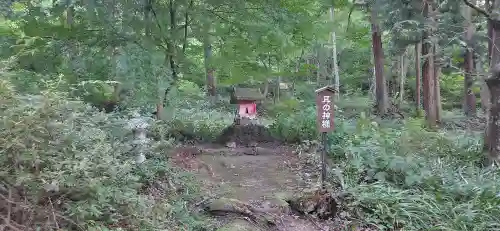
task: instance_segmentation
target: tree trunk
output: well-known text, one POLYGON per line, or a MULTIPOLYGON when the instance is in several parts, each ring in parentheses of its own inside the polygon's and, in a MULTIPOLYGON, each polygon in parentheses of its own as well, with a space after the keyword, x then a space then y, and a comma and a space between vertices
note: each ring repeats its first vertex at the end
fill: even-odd
MULTIPOLYGON (((484 114, 486 115, 489 109, 490 105, 490 95, 487 84, 486 85, 485 79, 487 79, 483 76, 484 72, 481 59, 478 59, 477 64, 476 72, 480 77, 479 77, 481 82, 480 91, 481 108, 484 114)), ((489 59, 488 57, 488 61, 489 63, 489 59)))
POLYGON ((188 38, 189 20, 189 14, 192 8, 193 8, 194 0, 191 0, 188 8, 185 12, 184 19, 184 36, 182 48, 182 55, 184 56, 186 55, 185 52, 187 48, 188 44, 188 38))
POLYGON ((476 98, 472 88, 473 87, 474 79, 473 77, 474 69, 473 49, 471 45, 471 41, 474 31, 474 26, 471 20, 471 9, 469 6, 463 5, 462 13, 465 19, 465 24, 466 32, 464 40, 465 40, 467 45, 466 50, 464 61, 464 100, 463 109, 466 116, 472 117, 476 115, 476 98))
MULTIPOLYGON (((334 86, 337 93, 335 95, 336 100, 338 100, 340 95, 339 87, 340 85, 339 69, 337 61, 337 55, 336 40, 335 27, 333 27, 331 35, 332 45, 333 66, 334 80, 334 86)), ((331 7, 330 8, 330 19, 333 25, 334 19, 334 6, 333 6, 331 7)))
POLYGON ((406 52, 400 56, 400 66, 399 85, 399 96, 400 98, 399 103, 399 107, 401 108, 404 102, 404 88, 407 70, 408 64, 407 66, 406 52))
POLYGON ((176 20, 176 15, 175 17, 176 11, 174 1, 170 0, 169 3, 170 25, 170 37, 168 38, 167 47, 165 58, 168 63, 169 69, 171 73, 172 80, 170 86, 164 91, 163 104, 163 108, 165 108, 167 104, 168 100, 167 101, 168 94, 172 89, 176 87, 177 81, 178 79, 177 66, 175 61, 176 47, 174 43, 175 42, 176 20))
POLYGON ((320 72, 320 65, 319 50, 317 46, 315 48, 315 56, 316 74, 316 84, 318 88, 323 86, 322 85, 322 84, 320 72))
POLYGON ((421 48, 421 43, 417 43, 416 45, 415 43, 415 63, 416 83, 416 88, 415 92, 416 96, 416 109, 418 114, 421 107, 421 48))
POLYGON ((151 35, 151 17, 152 1, 150 0, 144 0, 144 19, 145 25, 144 23, 145 31, 145 36, 147 37, 151 35))
MULTIPOLYGON (((422 55, 426 57, 423 67, 423 82, 424 104, 424 109, 426 113, 426 118, 430 127, 433 128, 437 125, 437 110, 435 78, 434 59, 434 47, 430 39, 433 30, 429 29, 424 33, 422 49, 422 55)), ((424 3, 424 15, 433 25, 433 19, 431 15, 433 10, 432 7, 432 0, 428 0, 428 1, 424 3)))
POLYGON ((304 53, 303 49, 300 56, 298 59, 297 58, 295 69, 295 73, 296 75, 292 82, 292 85, 290 90, 292 94, 292 96, 295 96, 295 86, 297 79, 301 77, 300 74, 300 66, 304 53))
MULTIPOLYGON (((281 88, 280 90, 281 80, 281 76, 278 76, 277 81, 276 87, 275 98, 275 102, 279 102, 280 100, 280 96, 281 88)), ((279 63, 278 65, 278 72, 280 72, 279 63)))
POLYGON ((370 86, 369 91, 369 98, 374 102, 376 102, 376 84, 375 67, 373 54, 371 57, 370 55, 371 68, 369 68, 369 73, 368 73, 370 76, 369 82, 370 86))
MULTIPOLYGON (((490 94, 490 107, 488 115, 488 124, 485 133, 484 144, 485 142, 485 147, 488 151, 488 158, 491 164, 498 163, 500 159, 500 51, 497 49, 491 49, 491 55, 490 68, 491 76, 486 81, 490 94)), ((496 14, 497 15, 490 15, 489 21, 491 22, 492 32, 492 48, 500 46, 500 15, 496 14)), ((500 0, 495 0, 491 9, 495 10, 500 9, 500 0)))
MULTIPOLYGON (((498 63, 492 70, 491 76, 486 81, 491 97, 491 101, 492 103, 490 108, 488 120, 487 129, 485 133, 485 144, 487 144, 488 152, 488 156, 491 164, 499 164, 500 158, 500 94, 500 63, 498 63)), ((492 53, 496 53, 494 50, 492 53)), ((495 43, 492 44, 495 45, 495 43)))
POLYGON ((269 93, 269 81, 267 78, 264 83, 264 90, 263 94, 267 97, 267 96, 269 93))
POLYGON ((67 28, 72 29, 73 24, 74 20, 74 8, 71 6, 69 6, 66 10, 66 24, 67 28))
MULTIPOLYGON (((151 22, 152 24, 151 16, 152 4, 152 0, 145 0, 143 1, 144 7, 143 12, 144 16, 144 20, 145 36, 147 37, 151 36, 151 22)), ((159 95, 159 99, 156 105, 156 113, 155 115, 158 120, 162 119, 163 109, 162 98, 160 93, 159 95)), ((151 67, 151 62, 152 56, 150 56, 150 58, 146 60, 147 65, 151 67)), ((158 81, 159 83, 159 78, 158 81)))
POLYGON ((378 23, 377 18, 377 14, 372 6, 371 15, 372 42, 372 48, 374 60, 376 84, 376 103, 377 109, 379 114, 382 115, 386 114, 388 109, 388 97, 386 84, 386 80, 384 74, 384 60, 382 43, 381 32, 378 23))
MULTIPOLYGON (((441 122, 442 116, 442 106, 440 90, 440 83, 441 69, 441 65, 435 65, 435 74, 434 72, 435 80, 435 86, 436 102, 437 106, 436 111, 437 111, 436 120, 439 124, 441 122)), ((439 49, 434 49, 437 50, 439 49)))
MULTIPOLYGON (((269 93, 269 79, 266 77, 264 84, 264 95, 266 98, 269 93)), ((269 52, 267 59, 267 66, 264 61, 264 65, 266 68, 268 73, 271 73, 271 57, 269 52)))
MULTIPOLYGON (((489 18, 487 18, 487 31, 488 45, 487 50, 488 48, 488 65, 491 66, 491 58, 493 50, 492 51, 493 47, 493 21, 489 18)), ((491 1, 493 0, 486 0, 485 3, 485 8, 491 11, 491 1)))
POLYGON ((389 98, 393 98, 397 97, 398 91, 398 83, 400 68, 400 57, 399 55, 395 55, 391 63, 391 68, 389 78, 387 81, 388 89, 388 94, 389 98))
POLYGON ((212 103, 215 103, 216 99, 216 84, 215 80, 213 67, 211 62, 212 58, 212 46, 210 36, 210 24, 206 24, 205 26, 204 41, 204 58, 206 77, 207 94, 209 97, 212 103))

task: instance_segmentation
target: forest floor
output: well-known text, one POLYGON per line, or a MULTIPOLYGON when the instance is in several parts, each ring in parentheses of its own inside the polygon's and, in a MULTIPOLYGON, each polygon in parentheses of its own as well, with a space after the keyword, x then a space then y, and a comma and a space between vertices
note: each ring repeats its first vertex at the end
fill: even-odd
POLYGON ((317 178, 314 173, 309 173, 291 147, 274 145, 260 146, 253 148, 229 148, 224 146, 206 145, 198 145, 191 147, 178 148, 176 156, 193 156, 192 160, 185 160, 191 163, 182 165, 192 169, 197 177, 202 181, 205 192, 212 198, 229 198, 248 205, 273 217, 275 223, 272 227, 263 227, 245 216, 230 216, 226 213, 222 216, 217 216, 218 226, 220 231, 238 230, 242 231, 265 230, 308 231, 321 231, 342 230, 338 221, 324 221, 311 217, 300 216, 292 213, 285 198, 308 189, 314 189, 317 178), (190 151, 198 152, 198 155, 185 155, 190 151), (336 226, 340 229, 331 229, 336 226))
MULTIPOLYGON (((306 159, 319 155, 312 151, 306 155, 299 155, 295 147, 270 143, 262 142, 254 147, 234 147, 212 144, 200 144, 183 146, 176 149, 173 155, 173 163, 180 167, 192 172, 201 183, 205 201, 212 201, 206 210, 214 217, 217 222, 218 231, 266 231, 270 230, 281 231, 317 231, 350 230, 377 230, 373 228, 363 228, 349 225, 349 222, 338 217, 327 220, 322 220, 310 215, 300 215, 291 209, 289 199, 298 197, 305 192, 313 192, 319 190, 319 166, 306 159), (254 212, 265 214, 266 219, 271 216, 273 225, 267 226, 262 220, 258 221, 253 216, 254 212), (214 206, 213 201, 217 201, 214 206), (233 207, 243 207, 238 209, 233 207)), ((466 130, 475 132, 479 134, 484 129, 485 119, 481 117, 473 118, 451 118, 443 122, 442 128, 446 130, 466 130)), ((250 135, 249 140, 256 140, 258 136, 250 135)), ((271 141, 273 137, 267 137, 263 140, 271 141)))

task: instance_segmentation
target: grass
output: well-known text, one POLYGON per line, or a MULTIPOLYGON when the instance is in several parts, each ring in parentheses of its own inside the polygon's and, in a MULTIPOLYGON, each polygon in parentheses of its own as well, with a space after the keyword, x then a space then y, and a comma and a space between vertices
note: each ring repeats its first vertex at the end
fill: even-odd
MULTIPOLYGON (((362 111, 369 108, 367 104, 363 105, 361 98, 339 101, 339 111, 336 115, 336 130, 329 135, 330 145, 330 157, 335 165, 329 175, 332 185, 337 185, 352 195, 352 200, 346 201, 349 212, 362 223, 377 227, 381 230, 401 229, 407 230, 500 230, 500 197, 498 193, 500 188, 499 173, 496 169, 482 169, 482 132, 472 132, 452 128, 435 132, 424 129, 425 120, 421 118, 414 119, 410 118, 396 124, 392 121, 383 121, 388 124, 375 124, 372 118, 362 111), (345 109, 353 107, 357 108, 345 114, 345 109), (351 114, 358 111, 358 115, 351 114)), ((317 140, 314 106, 295 114, 278 117, 276 124, 272 126, 275 133, 294 141, 317 140)), ((444 112, 444 120, 463 122, 464 118, 457 112, 444 112)))
POLYGON ((364 222, 374 225, 382 229, 389 229, 395 226, 402 227, 406 230, 497 230, 500 226, 500 198, 496 195, 500 184, 497 179, 498 171, 480 168, 482 159, 481 146, 474 137, 458 136, 453 140, 445 133, 434 133, 423 130, 417 121, 410 122, 400 129, 390 129, 368 126, 346 137, 342 143, 334 145, 334 150, 341 148, 342 152, 336 152, 332 157, 342 173, 333 181, 344 182, 345 189, 354 195, 355 201, 349 206, 361 215, 364 222))

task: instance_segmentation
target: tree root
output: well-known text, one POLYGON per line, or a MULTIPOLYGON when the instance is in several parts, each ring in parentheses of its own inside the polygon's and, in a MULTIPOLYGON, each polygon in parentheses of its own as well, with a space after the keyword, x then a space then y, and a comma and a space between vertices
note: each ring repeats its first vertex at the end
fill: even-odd
POLYGON ((290 199, 286 201, 289 205, 292 210, 301 214, 306 215, 314 215, 321 219, 327 220, 325 219, 333 218, 338 215, 340 209, 341 203, 338 198, 334 197, 332 193, 331 193, 326 190, 316 190, 316 191, 304 193, 303 195, 290 199))
POLYGON ((208 202, 205 209, 208 212, 215 215, 222 215, 231 214, 248 218, 253 222, 258 225, 268 228, 275 228, 277 223, 277 217, 276 216, 261 209, 255 207, 249 204, 236 199, 228 198, 218 198, 220 199, 215 199, 208 202))

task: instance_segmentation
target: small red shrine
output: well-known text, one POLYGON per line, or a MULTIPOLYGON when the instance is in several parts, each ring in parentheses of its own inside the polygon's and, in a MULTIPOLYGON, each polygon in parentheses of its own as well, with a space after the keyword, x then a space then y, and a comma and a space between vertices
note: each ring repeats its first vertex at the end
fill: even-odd
POLYGON ((256 88, 238 88, 234 87, 231 96, 231 104, 237 104, 238 106, 237 110, 237 114, 240 118, 244 118, 255 119, 257 116, 256 103, 266 98, 260 91, 260 89, 256 88))

